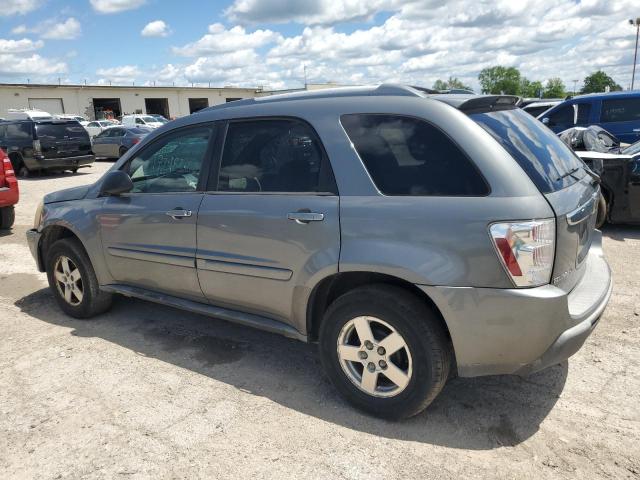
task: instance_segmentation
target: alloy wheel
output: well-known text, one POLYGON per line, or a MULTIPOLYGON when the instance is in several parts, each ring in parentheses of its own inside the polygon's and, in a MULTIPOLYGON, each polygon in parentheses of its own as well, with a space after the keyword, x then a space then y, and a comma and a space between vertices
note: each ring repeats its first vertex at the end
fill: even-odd
POLYGON ((344 325, 338 337, 337 346, 337 353, 340 365, 348 378, 356 387, 370 395, 378 397, 393 397, 405 390, 409 383, 412 375, 412 359, 408 345, 398 331, 385 321, 374 317, 361 316, 352 319, 344 325))
POLYGON ((60 256, 57 260, 54 269, 54 277, 59 294, 64 298, 67 303, 73 306, 79 305, 82 301, 84 294, 83 281, 79 269, 71 259, 65 256, 60 256))

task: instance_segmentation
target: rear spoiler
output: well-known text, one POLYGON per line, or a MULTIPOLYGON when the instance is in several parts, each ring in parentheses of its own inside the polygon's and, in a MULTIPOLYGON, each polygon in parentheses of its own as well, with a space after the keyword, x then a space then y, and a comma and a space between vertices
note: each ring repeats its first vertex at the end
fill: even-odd
POLYGON ((468 100, 458 106, 458 109, 467 114, 484 113, 496 111, 516 109, 521 97, 508 95, 488 95, 486 96, 480 96, 468 100))

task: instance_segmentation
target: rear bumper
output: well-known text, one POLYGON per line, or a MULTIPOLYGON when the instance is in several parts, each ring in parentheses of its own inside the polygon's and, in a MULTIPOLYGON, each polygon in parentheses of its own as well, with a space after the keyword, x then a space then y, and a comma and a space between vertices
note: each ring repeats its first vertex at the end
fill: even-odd
POLYGON ((36 229, 31 229, 26 232, 27 242, 29 246, 30 251, 36 262, 39 271, 43 272, 45 271, 42 259, 40 255, 39 249, 39 245, 42 234, 36 229))
POLYGON ((95 155, 84 155, 82 156, 65 157, 55 158, 37 158, 33 157, 24 159, 26 167, 31 170, 64 168, 76 168, 92 164, 95 160, 95 155))
POLYGON ((570 293, 550 285, 527 289, 497 289, 442 287, 419 287, 431 297, 442 313, 451 333, 459 376, 474 376, 498 374, 529 374, 565 360, 578 351, 595 327, 611 296, 612 286, 611 270, 603 256, 601 245, 601 233, 596 231, 593 243, 586 260, 586 269, 583 277, 570 293))

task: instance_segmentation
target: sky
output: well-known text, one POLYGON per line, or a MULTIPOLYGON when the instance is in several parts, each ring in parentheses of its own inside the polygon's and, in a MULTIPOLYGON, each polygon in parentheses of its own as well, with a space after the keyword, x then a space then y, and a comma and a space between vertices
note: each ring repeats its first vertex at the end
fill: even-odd
POLYGON ((432 87, 434 81, 454 76, 479 91, 477 76, 481 69, 495 65, 516 66, 530 81, 561 77, 569 91, 580 87, 585 76, 601 68, 625 88, 630 86, 636 32, 628 19, 640 16, 640 0, 452 0, 448 2, 423 0, 0 0, 0 83, 38 83, 97 84, 249 86, 276 89, 303 87, 306 75, 308 83, 373 84, 388 82, 432 87))

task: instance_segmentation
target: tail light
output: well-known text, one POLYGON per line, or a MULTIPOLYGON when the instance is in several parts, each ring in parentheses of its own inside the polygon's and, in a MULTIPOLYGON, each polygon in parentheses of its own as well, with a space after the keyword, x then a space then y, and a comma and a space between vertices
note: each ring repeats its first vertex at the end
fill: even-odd
POLYGON ((33 146, 34 154, 39 155, 43 154, 42 153, 41 145, 39 140, 33 140, 33 146))
POLYGON ((132 139, 132 144, 135 145, 139 143, 140 143, 141 139, 136 137, 132 139))
POLYGON ((490 226, 490 234, 502 263, 516 287, 530 287, 548 284, 551 279, 555 249, 555 219, 550 219, 539 220, 495 223, 490 226))

